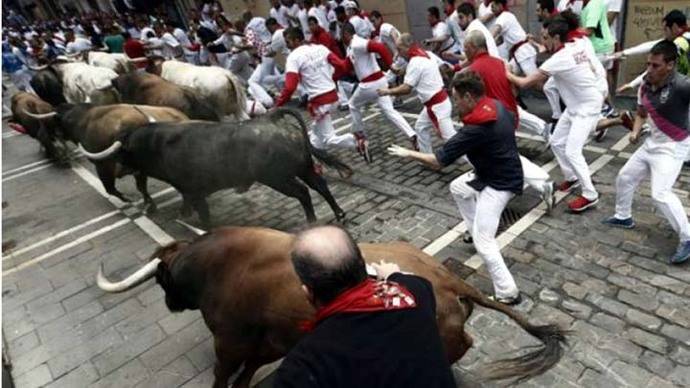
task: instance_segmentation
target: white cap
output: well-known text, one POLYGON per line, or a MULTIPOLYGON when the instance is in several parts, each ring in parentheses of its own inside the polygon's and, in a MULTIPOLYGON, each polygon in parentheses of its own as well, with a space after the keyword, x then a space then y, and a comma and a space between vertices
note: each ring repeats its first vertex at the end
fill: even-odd
POLYGON ((356 2, 352 1, 347 0, 349 1, 344 1, 342 5, 345 9, 359 9, 356 2))

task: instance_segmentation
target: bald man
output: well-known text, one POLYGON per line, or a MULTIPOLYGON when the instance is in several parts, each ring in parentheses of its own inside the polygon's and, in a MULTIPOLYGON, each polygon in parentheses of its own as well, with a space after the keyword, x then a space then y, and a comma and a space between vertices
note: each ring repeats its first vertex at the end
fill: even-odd
POLYGON ((365 263, 357 245, 346 230, 333 226, 320 226, 302 232, 296 237, 291 254, 293 265, 309 301, 316 309, 315 318, 304 326, 309 332, 288 354, 277 372, 274 387, 329 388, 410 386, 456 387, 442 344, 435 319, 435 300, 431 283, 420 277, 400 273, 397 265, 383 262, 372 265, 377 274, 377 279, 368 277, 365 263))

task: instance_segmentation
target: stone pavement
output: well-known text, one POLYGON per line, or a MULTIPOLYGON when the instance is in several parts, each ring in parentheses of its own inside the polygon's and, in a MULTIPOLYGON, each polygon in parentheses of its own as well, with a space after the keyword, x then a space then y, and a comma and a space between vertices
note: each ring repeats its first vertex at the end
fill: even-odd
MULTIPOLYGON (((158 245, 174 239, 192 239, 193 234, 177 222, 181 198, 164 184, 151 180, 149 185, 161 210, 146 216, 137 203, 131 207, 105 196, 89 162, 78 158, 70 169, 59 169, 44 161, 35 142, 24 136, 14 136, 3 122, 3 220, 2 330, 17 387, 210 387, 214 357, 210 334, 197 311, 171 314, 164 305, 162 291, 152 280, 124 294, 106 294, 95 287, 95 274, 102 261, 109 276, 117 279, 141 265, 158 245)), ((518 386, 531 387, 689 386, 690 382, 690 273, 688 265, 670 266, 665 262, 677 243, 669 224, 655 212, 647 184, 643 185, 635 202, 636 229, 627 231, 604 228, 599 221, 612 213, 615 175, 634 148, 625 142, 626 130, 615 127, 604 142, 589 144, 585 157, 597 171, 593 178, 603 197, 597 209, 581 216, 565 213, 563 200, 550 217, 544 214, 537 194, 530 189, 510 203, 510 216, 520 221, 504 225, 500 240, 508 264, 527 300, 517 307, 535 321, 558 323, 572 331, 563 359, 553 370, 518 386)), ((429 251, 461 277, 490 293, 490 282, 473 249, 456 238, 463 228, 447 190, 448 183, 469 168, 459 164, 437 172, 384 154, 390 142, 408 146, 405 138, 373 110, 367 122, 375 159, 368 167, 354 152, 336 152, 357 171, 350 181, 343 181, 327 170, 331 191, 348 215, 347 226, 360 241, 406 240, 429 251)), ((242 195, 228 190, 211 195, 209 202, 214 225, 263 225, 293 232, 306 224, 300 203, 257 185, 242 195)), ((500 314, 477 307, 468 324, 475 345, 454 368, 459 386, 502 386, 508 383, 486 381, 478 372, 482 365, 537 342, 500 314)), ((552 154, 529 134, 519 134, 521 152, 539 164, 554 167, 552 154)), ((312 193, 320 222, 332 222, 333 214, 318 194, 312 193)), ((677 188, 689 206, 690 171, 685 169, 677 188)), ((126 195, 139 199, 132 178, 123 178, 117 184, 126 195)), ((402 110, 416 115, 422 106, 410 101, 402 110)), ((528 100, 537 111, 544 111, 543 100, 528 100)), ((336 126, 348 130, 349 119, 346 115, 336 126)), ((560 179, 558 167, 550 169, 553 177, 560 179)), ((184 220, 196 226, 196 217, 184 220)))

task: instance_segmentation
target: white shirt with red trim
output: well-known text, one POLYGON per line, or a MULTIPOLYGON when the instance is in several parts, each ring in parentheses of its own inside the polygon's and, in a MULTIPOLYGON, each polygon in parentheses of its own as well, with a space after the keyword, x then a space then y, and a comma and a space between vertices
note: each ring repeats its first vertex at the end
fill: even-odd
POLYGON ((380 28, 378 37, 379 41, 386 45, 393 55, 397 55, 398 50, 395 41, 395 37, 400 37, 400 32, 396 27, 389 23, 382 23, 380 28))
POLYGON ((327 10, 324 5, 320 5, 317 7, 311 7, 308 11, 308 16, 315 17, 317 20, 319 25, 326 30, 330 29, 329 28, 329 22, 327 16, 327 10))
MULTIPOLYGON (((477 17, 481 19, 482 18, 487 15, 492 14, 491 7, 490 5, 486 5, 483 3, 485 2, 480 0, 480 3, 477 12, 477 17)), ((493 19, 486 23, 485 24, 485 25, 487 29, 491 29, 492 28, 494 24, 496 19, 494 17, 493 19)))
POLYGON ((430 99, 444 88, 443 80, 437 65, 433 59, 420 56, 415 56, 410 59, 406 69, 406 73, 403 82, 413 88, 417 93, 420 99, 424 103, 430 99))
POLYGON ((363 38, 368 39, 371 37, 371 33, 373 32, 374 28, 370 21, 366 20, 358 15, 354 15, 349 18, 348 22, 352 24, 355 29, 356 34, 363 38))
POLYGON ((278 23, 279 24, 283 27, 289 27, 289 24, 287 16, 288 12, 288 8, 283 5, 281 5, 277 10, 275 7, 271 7, 270 11, 269 12, 270 17, 271 17, 275 18, 278 23))
POLYGON ((526 33, 514 14, 504 10, 495 20, 495 24, 501 27, 501 31, 500 34, 503 39, 503 44, 499 45, 499 50, 501 57, 507 60, 509 59, 509 52, 514 45, 525 40, 526 38, 526 33))
POLYGON ((449 50, 453 51, 457 49, 455 41, 452 36, 449 27, 444 21, 440 21, 432 27, 432 37, 437 38, 444 36, 448 38, 442 41, 439 47, 439 52, 444 52, 449 50))
POLYGON ((596 60, 591 57, 584 45, 577 41, 573 43, 566 43, 564 47, 555 53, 541 65, 540 70, 554 79, 559 92, 570 112, 584 115, 599 114, 604 97, 599 84, 601 79, 595 65, 596 60))
POLYGON ((353 66, 357 78, 361 81, 371 75, 381 71, 381 70, 376 60, 376 56, 370 49, 370 42, 374 43, 374 42, 355 35, 352 39, 349 46, 347 48, 347 56, 353 66))
POLYGON ((332 78, 334 71, 334 67, 328 62, 328 57, 331 53, 329 49, 322 45, 316 44, 304 44, 294 49, 287 58, 285 66, 285 73, 295 73, 299 75, 299 81, 310 100, 317 96, 321 95, 334 90, 336 86, 332 78))
POLYGON ((489 55, 495 57, 500 58, 500 54, 492 34, 486 27, 479 19, 475 19, 471 22, 470 22, 465 31, 466 36, 473 31, 480 31, 483 35, 485 39, 489 55))
POLYGON ((278 29, 273 33, 270 46, 272 52, 277 53, 281 53, 285 54, 290 53, 286 43, 284 36, 284 29, 278 29))

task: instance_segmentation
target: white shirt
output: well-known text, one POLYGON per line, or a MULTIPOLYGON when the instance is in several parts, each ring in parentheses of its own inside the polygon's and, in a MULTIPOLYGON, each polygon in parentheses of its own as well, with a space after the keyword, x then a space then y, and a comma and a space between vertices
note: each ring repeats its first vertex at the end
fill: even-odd
POLYGON ((289 27, 288 17, 287 19, 288 8, 283 5, 282 5, 277 9, 274 7, 271 8, 269 12, 270 17, 272 17, 276 19, 278 23, 279 24, 283 27, 289 27))
POLYGON ((504 11, 495 19, 495 24, 501 28, 500 35, 504 41, 499 47, 499 52, 502 58, 509 61, 509 52, 514 45, 525 40, 526 38, 526 33, 515 16, 515 15, 510 12, 504 11))
POLYGON ((148 46, 150 51, 152 55, 163 56, 165 56, 164 49, 165 46, 163 40, 159 38, 155 37, 148 39, 148 46))
POLYGON ((420 99, 424 103, 430 99, 444 88, 443 80, 437 65, 433 59, 420 56, 415 56, 410 59, 406 69, 406 73, 404 79, 404 83, 412 87, 417 93, 420 99))
POLYGON ((370 21, 366 20, 361 17, 357 15, 354 15, 349 18, 348 22, 352 24, 355 29, 356 34, 365 39, 369 39, 373 30, 374 30, 373 26, 370 21))
POLYGON ((480 31, 484 35, 489 55, 495 57, 500 58, 500 54, 492 34, 490 32, 482 22, 478 19, 474 19, 473 21, 469 23, 465 31, 466 36, 473 31, 480 31))
POLYGON ((297 27, 299 26, 299 22, 297 22, 293 19, 298 19, 298 14, 300 10, 300 9, 297 3, 295 1, 291 7, 287 8, 287 16, 289 16, 288 21, 292 27, 297 27))
POLYGON ((368 40, 355 35, 352 39, 349 46, 347 48, 347 56, 352 64, 356 75, 360 81, 369 76, 381 70, 376 60, 376 55, 368 51, 368 40))
POLYGON ((309 29, 308 22, 308 11, 305 9, 299 9, 297 16, 298 19, 302 30, 305 36, 305 40, 309 41, 311 38, 311 33, 309 29))
POLYGON ((192 44, 189 38, 185 32, 181 29, 179 28, 175 28, 173 32, 173 35, 182 46, 182 47, 184 54, 189 55, 193 55, 197 53, 194 51, 189 50, 187 47, 191 46, 192 44))
POLYGON ((261 41, 267 44, 271 42, 272 38, 270 31, 266 28, 265 23, 265 19, 261 17, 253 17, 247 25, 245 29, 251 29, 258 37, 261 41))
POLYGON ((565 10, 569 9, 573 12, 579 16, 581 12, 583 7, 583 1, 581 0, 560 0, 555 8, 559 11, 557 12, 562 12, 565 10))
POLYGON ((174 58, 180 56, 182 53, 180 46, 180 42, 169 32, 165 32, 160 39, 164 42, 164 47, 163 51, 166 58, 174 58))
POLYGON ((84 38, 79 37, 75 37, 74 41, 67 43, 66 48, 66 52, 71 54, 78 53, 84 51, 91 50, 92 46, 90 41, 84 38))
POLYGON ((308 16, 316 17, 319 25, 327 31, 329 27, 329 23, 327 15, 327 10, 324 5, 320 5, 317 7, 313 7, 308 10, 308 16))
POLYGON ((444 52, 449 50, 453 51, 456 50, 455 42, 450 32, 448 25, 444 21, 440 21, 432 27, 432 36, 435 38, 444 37, 448 37, 443 41, 442 41, 439 47, 439 52, 444 52))
MULTIPOLYGON (((487 15, 492 14, 491 7, 489 4, 488 6, 484 4, 484 1, 480 1, 480 3, 477 12, 477 18, 482 18, 487 15)), ((488 22, 484 25, 488 28, 486 29, 491 29, 493 26, 495 22, 495 17, 488 22)))
POLYGON ((591 58, 591 55, 581 42, 566 43, 564 47, 555 53, 541 65, 540 70, 553 78, 559 92, 570 112, 576 115, 590 115, 599 114, 604 98, 599 85, 600 79, 594 64, 597 60, 591 58))
POLYGON ((282 53, 287 54, 289 51, 284 36, 284 29, 278 29, 273 33, 270 48, 275 53, 282 53))
POLYGON ((456 9, 451 15, 446 18, 446 22, 448 26, 451 37, 455 40, 456 48, 457 46, 458 51, 464 51, 463 46, 465 34, 459 24, 459 17, 456 9))
POLYGON ((396 27, 389 23, 382 23, 382 24, 379 30, 378 40, 382 43, 385 44, 394 56, 398 53, 397 47, 395 41, 400 35, 399 31, 396 27))
POLYGON ((288 55, 285 66, 285 73, 298 73, 300 80, 300 84, 311 100, 315 97, 335 90, 336 86, 332 78, 334 70, 328 61, 328 56, 332 53, 325 46, 317 44, 305 44, 296 48, 288 55))
POLYGON ((131 27, 127 29, 127 30, 133 39, 139 40, 141 37, 141 33, 139 29, 135 27, 131 27))
POLYGON ((610 28, 615 41, 617 42, 620 41, 620 36, 622 32, 622 24, 618 22, 622 19, 622 14, 623 0, 605 0, 607 7, 607 12, 616 12, 617 14, 615 20, 611 23, 610 28))
POLYGON ((140 32, 141 36, 140 39, 145 42, 148 41, 149 37, 148 39, 149 32, 153 33, 155 38, 155 32, 153 29, 153 28, 147 26, 143 28, 142 28, 140 32))

